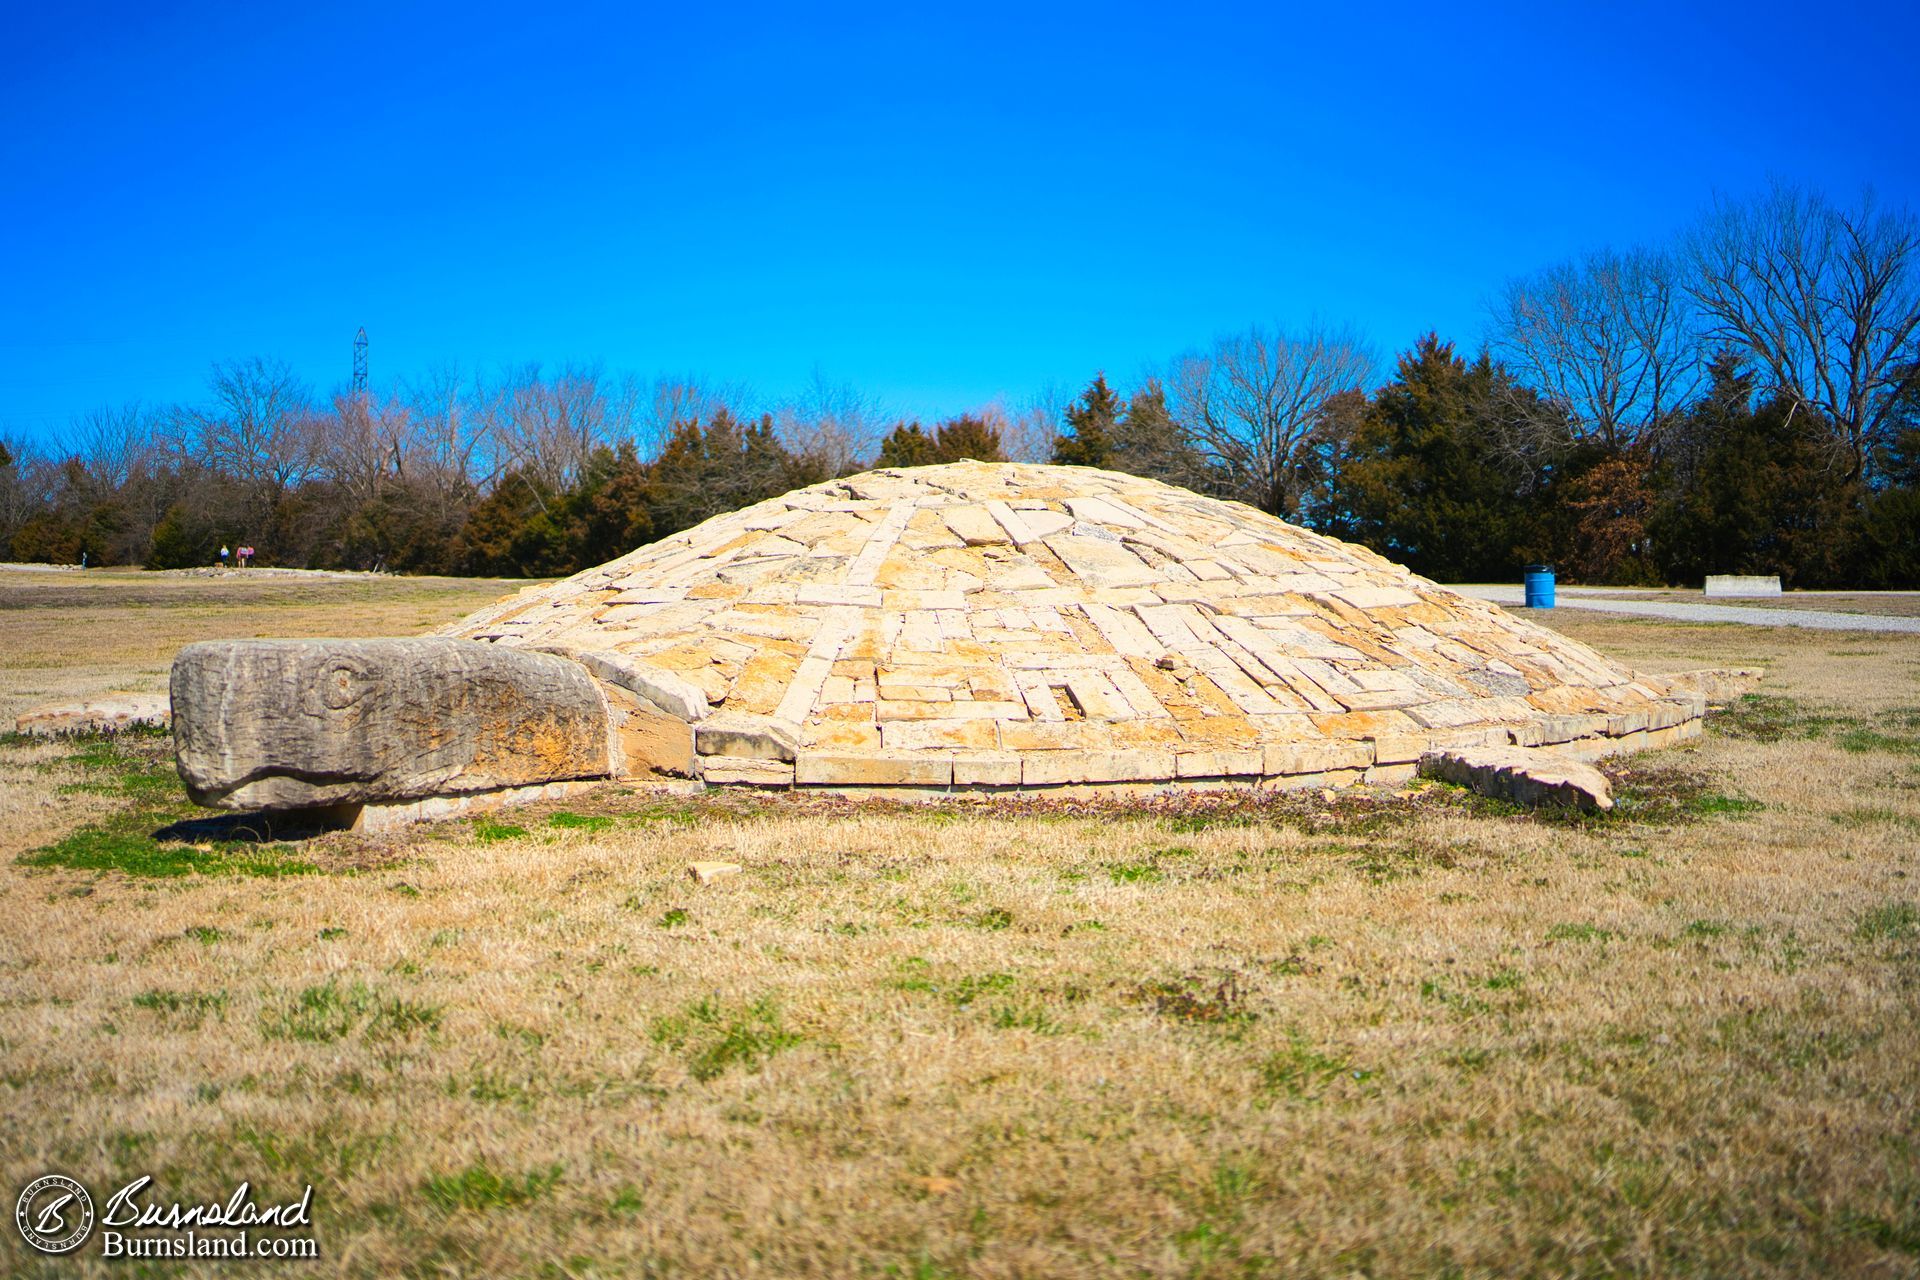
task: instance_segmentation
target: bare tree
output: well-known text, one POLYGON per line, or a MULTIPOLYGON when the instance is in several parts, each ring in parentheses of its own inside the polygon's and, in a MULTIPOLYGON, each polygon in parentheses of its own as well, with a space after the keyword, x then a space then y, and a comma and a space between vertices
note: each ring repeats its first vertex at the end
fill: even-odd
POLYGON ((257 358, 215 365, 210 386, 214 398, 209 406, 179 408, 174 411, 183 441, 205 465, 276 498, 314 474, 321 454, 321 433, 315 429, 310 392, 285 363, 257 358))
POLYGON ((1005 423, 1000 428, 1002 451, 1009 460, 1017 462, 1045 462, 1051 457, 1055 438, 1064 420, 1067 406, 1073 402, 1076 393, 1051 382, 1034 393, 1016 410, 1010 412, 996 401, 990 408, 998 411, 1005 423))
POLYGON ((638 414, 639 394, 633 381, 610 381, 599 367, 568 365, 549 378, 536 363, 508 371, 499 384, 481 397, 480 410, 491 438, 507 463, 550 492, 564 489, 579 472, 595 448, 632 437, 638 414))
POLYGON ((1492 309, 1492 346, 1517 378, 1563 410, 1579 438, 1594 439, 1612 452, 1651 440, 1663 421, 1698 390, 1702 366, 1680 260, 1665 252, 1601 250, 1509 284, 1492 309))
POLYGON ((796 454, 815 458, 833 475, 856 470, 876 453, 887 425, 878 401, 847 383, 830 383, 817 367, 806 390, 778 408, 775 414, 776 429, 785 445, 796 454))
POLYGON ((638 451, 643 457, 657 457, 676 427, 688 423, 708 421, 722 409, 738 417, 747 417, 751 398, 746 388, 738 383, 713 383, 692 375, 657 377, 652 385, 650 398, 637 405, 633 437, 638 451))
POLYGON ((120 489, 132 482, 149 468, 158 450, 149 417, 139 404, 135 403, 116 407, 101 407, 85 414, 72 422, 59 451, 79 457, 91 475, 107 489, 120 489))
POLYGON ((1329 402, 1340 393, 1363 389, 1376 363, 1370 351, 1351 332, 1317 327, 1297 332, 1269 331, 1256 326, 1244 333, 1220 338, 1209 352, 1189 354, 1176 360, 1165 384, 1174 415, 1193 442, 1236 495, 1265 510, 1282 516, 1296 514, 1309 465, 1327 429, 1346 418, 1324 412, 1329 402))
POLYGON ((494 449, 488 415, 475 409, 474 400, 485 394, 477 387, 467 387, 456 365, 443 365, 430 370, 421 381, 404 385, 401 393, 407 412, 409 470, 417 478, 428 478, 444 494, 489 487, 498 474, 498 451, 494 449))
POLYGON ((1854 208, 1838 208, 1818 194, 1777 182, 1765 196, 1742 202, 1720 200, 1686 240, 1693 271, 1690 287, 1711 338, 1751 355, 1774 388, 1801 408, 1821 414, 1832 428, 1850 481, 1866 475, 1890 422, 1903 367, 1915 360, 1920 318, 1920 223, 1908 209, 1883 210, 1869 191, 1854 208))

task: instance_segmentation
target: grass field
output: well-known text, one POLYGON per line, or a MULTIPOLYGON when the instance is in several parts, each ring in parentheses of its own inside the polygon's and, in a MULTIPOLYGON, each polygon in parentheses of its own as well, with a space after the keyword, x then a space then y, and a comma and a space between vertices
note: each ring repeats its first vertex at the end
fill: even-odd
MULTIPOLYGON (((1565 612, 1552 624, 1650 669, 1763 665, 1769 680, 1694 745, 1625 762, 1607 819, 1525 814, 1448 789, 1128 808, 1065 805, 915 807, 769 798, 672 798, 625 790, 372 840, 339 833, 273 844, 191 818, 159 738, 0 743, 0 1193, 56 1169, 103 1191, 150 1172, 172 1198, 224 1197, 240 1179, 283 1199, 312 1182, 321 1256, 299 1274, 367 1276, 1914 1276, 1920 1257, 1920 638, 1677 625, 1565 612), (743 863, 742 875, 701 888, 684 871, 700 857, 743 863)), ((0 582, 0 706, 161 681, 173 646, 200 636, 405 633, 466 612, 501 585, 395 581, 254 585, 87 575, 85 585, 0 582)), ((5 1227, 0 1274, 177 1274, 164 1265, 31 1256, 5 1227)))

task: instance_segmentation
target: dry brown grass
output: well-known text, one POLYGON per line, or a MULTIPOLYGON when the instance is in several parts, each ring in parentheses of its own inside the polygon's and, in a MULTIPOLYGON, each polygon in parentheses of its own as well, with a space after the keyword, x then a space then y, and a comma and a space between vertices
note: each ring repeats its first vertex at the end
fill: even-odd
MULTIPOLYGON (((53 1168, 102 1188, 149 1171, 184 1198, 247 1178, 272 1193, 314 1182, 324 1275, 1380 1276, 1913 1274, 1920 1259, 1920 911, 1920 641, 1674 625, 1567 613, 1555 625, 1647 666, 1767 665, 1767 694, 1692 747, 1635 760, 1624 783, 1638 815, 1599 823, 1544 820, 1444 792, 1172 816, 669 799, 613 789, 563 810, 524 810, 372 844, 339 834, 255 853, 258 872, 147 877, 14 861, 71 828, 170 800, 143 765, 165 745, 0 746, 6 804, 38 804, 41 826, 0 836, 0 1192, 53 1168), (709 856, 744 864, 743 875, 701 889, 683 868, 709 856)), ((304 605, 261 604, 208 616, 229 633, 331 630, 304 605)), ((61 1275, 7 1241, 7 1270, 61 1275)), ((31 625, 56 650, 62 620, 47 609, 31 625)), ((373 601, 389 627, 417 608, 373 601)))

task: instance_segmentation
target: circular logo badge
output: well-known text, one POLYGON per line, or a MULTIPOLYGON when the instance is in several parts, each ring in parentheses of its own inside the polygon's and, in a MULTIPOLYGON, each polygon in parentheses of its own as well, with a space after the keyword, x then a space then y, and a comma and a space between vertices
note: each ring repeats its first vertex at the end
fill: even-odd
POLYGON ((45 1254, 62 1254, 70 1252, 85 1241, 95 1222, 94 1208, 87 1191, 78 1181, 59 1174, 50 1174, 32 1181, 20 1195, 16 1207, 16 1224, 27 1244, 45 1254))

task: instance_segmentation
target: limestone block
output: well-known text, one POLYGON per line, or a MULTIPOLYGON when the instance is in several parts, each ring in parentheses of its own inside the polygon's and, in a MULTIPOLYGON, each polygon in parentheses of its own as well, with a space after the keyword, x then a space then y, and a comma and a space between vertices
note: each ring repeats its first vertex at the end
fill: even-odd
POLYGON ((1351 769, 1363 769, 1373 764, 1373 744, 1371 740, 1360 741, 1330 739, 1321 741, 1270 743, 1265 746, 1261 772, 1268 776, 1319 773, 1351 769))
POLYGON ((881 725, 882 746, 889 750, 921 750, 946 748, 995 749, 999 744, 996 724, 990 719, 954 719, 888 721, 881 725))
POLYGON ((1419 734, 1394 734, 1375 737, 1369 740, 1373 743, 1375 764, 1382 766, 1416 763, 1429 745, 1428 736, 1419 734))
POLYGON ((812 752, 803 753, 796 763, 796 780, 801 785, 849 786, 890 785, 945 787, 951 785, 954 773, 952 760, 944 755, 884 752, 842 755, 812 752))
POLYGON ((827 721, 817 724, 810 724, 803 729, 803 749, 841 752, 879 749, 881 745, 880 727, 868 721, 827 721))
POLYGON ((430 637, 417 639, 205 642, 186 646, 175 659, 170 682, 178 770, 196 803, 233 808, 297 808, 477 792, 565 779, 605 777, 611 769, 607 707, 586 668, 560 657, 474 641, 430 637))
POLYGON ((1557 715, 1541 717, 1538 721, 1542 745, 1558 744, 1596 735, 1605 732, 1607 717, 1592 715, 1557 715))
POLYGON ((1263 772, 1264 753, 1258 749, 1213 749, 1215 750, 1180 751, 1175 754, 1175 776, 1182 778, 1257 776, 1263 772))
POLYGON ((1710 668, 1685 671, 1658 676, 1643 676, 1642 680, 1658 685, 1662 691, 1678 694, 1687 693, 1699 695, 1712 704, 1727 704, 1752 691, 1762 682, 1765 672, 1757 668, 1710 668))
POLYGON ((626 654, 605 650, 588 650, 563 654, 584 666, 598 679, 638 695, 655 704, 659 709, 688 722, 699 721, 709 713, 710 707, 706 694, 696 685, 682 676, 626 654))
POLYGON ((1006 544, 1012 541, 1006 531, 983 506, 970 505, 946 508, 941 513, 952 532, 970 546, 1006 544))
POLYGON ((740 864, 718 861, 696 861, 688 865, 689 878, 702 885, 710 884, 718 880, 738 875, 743 869, 740 864))
POLYGON ((1001 745, 1003 749, 1022 751, 1094 750, 1100 748, 1106 740, 1105 726, 1079 722, 1046 723, 1032 722, 1002 722, 1001 727, 1001 745))
POLYGON ((1357 608, 1368 610, 1387 607, 1411 605, 1419 603, 1419 597, 1412 592, 1397 587, 1374 586, 1370 587, 1347 587, 1335 593, 1338 598, 1357 608))
POLYGON ((1613 807, 1608 780, 1597 768, 1563 755, 1517 747, 1501 748, 1459 749, 1430 753, 1420 760, 1419 773, 1469 787, 1481 794, 1531 806, 1543 804, 1559 804, 1604 811, 1613 807))
POLYGON ((954 753, 952 759, 953 783, 956 787, 975 786, 987 787, 1008 786, 1020 786, 1022 779, 1021 757, 1014 752, 961 750, 954 753))
POLYGON ((721 756, 702 756, 699 767, 702 779, 710 784, 729 784, 780 787, 791 786, 795 780, 795 768, 793 764, 769 760, 721 756))
POLYGON ((655 774, 694 777, 694 729, 686 720, 660 711, 650 699, 644 699, 620 687, 603 686, 612 734, 612 773, 622 777, 642 777, 655 774))
POLYGON ((1172 751, 1145 748, 1128 750, 1101 750, 1037 752, 1022 759, 1022 783, 1027 786, 1160 780, 1174 777, 1174 759, 1172 751))
POLYGON ((1637 710, 1610 715, 1607 720, 1606 733, 1613 737, 1623 737, 1644 731, 1650 726, 1650 718, 1646 710, 1637 710))
POLYGON ((707 718, 695 728, 696 749, 702 756, 720 756, 790 762, 794 760, 799 744, 798 726, 768 717, 724 710, 707 718))
POLYGON ((15 732, 36 736, 49 737, 84 733, 107 733, 140 727, 165 728, 171 721, 171 710, 167 693, 145 694, 105 694, 80 701, 37 707, 24 713, 16 719, 15 732))
POLYGON ((1005 719, 1024 720, 1029 717, 1024 703, 970 700, 962 699, 954 701, 881 700, 873 704, 875 716, 881 722, 947 719, 1001 720, 1005 719))

